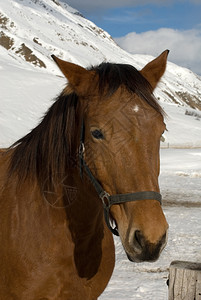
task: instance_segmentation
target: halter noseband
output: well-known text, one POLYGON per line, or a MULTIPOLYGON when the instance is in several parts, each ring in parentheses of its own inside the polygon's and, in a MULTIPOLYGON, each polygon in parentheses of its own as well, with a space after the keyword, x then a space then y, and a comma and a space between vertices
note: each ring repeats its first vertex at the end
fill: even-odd
POLYGON ((101 185, 96 179, 87 165, 84 159, 84 153, 85 149, 84 144, 84 138, 85 134, 84 133, 85 129, 84 126, 84 122, 82 122, 81 134, 80 139, 79 155, 80 165, 80 174, 82 178, 83 168, 83 167, 98 194, 98 195, 101 200, 103 204, 105 221, 108 227, 113 234, 119 236, 118 230, 117 227, 113 228, 112 227, 110 223, 110 207, 115 204, 119 204, 127 202, 143 200, 155 200, 159 201, 160 205, 162 202, 162 197, 160 193, 152 191, 145 191, 133 193, 111 195, 105 191, 101 185))

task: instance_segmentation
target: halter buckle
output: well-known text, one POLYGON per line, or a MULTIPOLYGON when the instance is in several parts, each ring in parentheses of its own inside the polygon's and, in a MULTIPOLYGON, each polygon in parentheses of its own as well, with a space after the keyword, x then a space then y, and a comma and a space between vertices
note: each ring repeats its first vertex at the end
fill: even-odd
POLYGON ((108 208, 110 205, 110 194, 105 191, 103 191, 99 196, 102 201, 103 205, 103 206, 108 208))
POLYGON ((80 143, 79 150, 79 156, 82 157, 83 157, 84 151, 85 153, 85 148, 84 143, 80 143))

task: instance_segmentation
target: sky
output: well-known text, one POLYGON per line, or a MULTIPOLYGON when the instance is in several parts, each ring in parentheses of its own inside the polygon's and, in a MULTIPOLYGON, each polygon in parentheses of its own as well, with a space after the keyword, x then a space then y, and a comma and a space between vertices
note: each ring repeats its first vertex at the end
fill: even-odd
POLYGON ((201 0, 111 0, 84 0, 63 0, 73 7, 77 9, 88 19, 92 21, 98 26, 102 28, 108 32, 122 48, 134 54, 148 54, 156 56, 166 49, 170 50, 169 60, 179 65, 189 68, 194 72, 201 75, 201 0))

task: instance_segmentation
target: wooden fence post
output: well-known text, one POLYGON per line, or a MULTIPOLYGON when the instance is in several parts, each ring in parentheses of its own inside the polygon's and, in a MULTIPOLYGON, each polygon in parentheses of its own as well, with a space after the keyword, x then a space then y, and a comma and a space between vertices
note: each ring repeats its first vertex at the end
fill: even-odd
POLYGON ((168 300, 201 300, 201 263, 197 263, 181 261, 174 261, 170 264, 169 275, 169 296, 168 300))

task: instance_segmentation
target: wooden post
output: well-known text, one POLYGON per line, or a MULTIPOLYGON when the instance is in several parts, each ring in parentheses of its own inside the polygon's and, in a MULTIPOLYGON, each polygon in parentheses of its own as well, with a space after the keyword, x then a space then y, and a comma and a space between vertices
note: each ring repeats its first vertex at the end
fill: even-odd
POLYGON ((169 275, 169 296, 168 300, 201 300, 201 263, 197 263, 181 261, 173 261, 170 266, 169 275))

